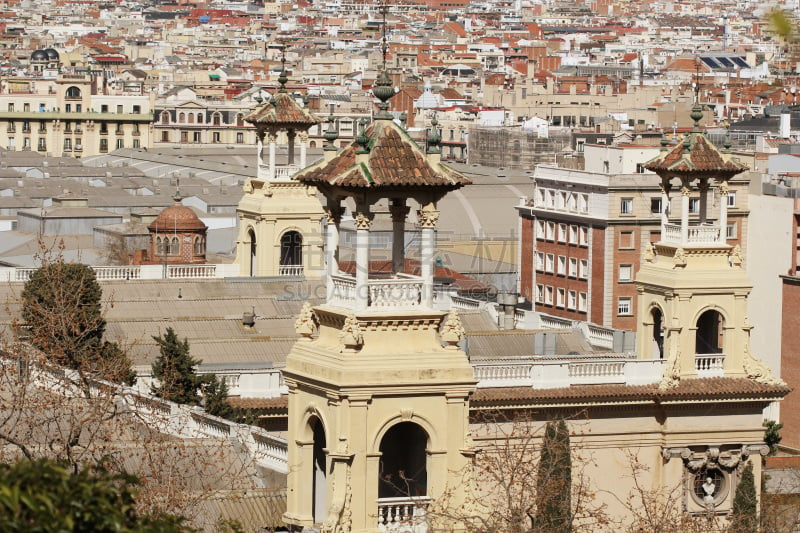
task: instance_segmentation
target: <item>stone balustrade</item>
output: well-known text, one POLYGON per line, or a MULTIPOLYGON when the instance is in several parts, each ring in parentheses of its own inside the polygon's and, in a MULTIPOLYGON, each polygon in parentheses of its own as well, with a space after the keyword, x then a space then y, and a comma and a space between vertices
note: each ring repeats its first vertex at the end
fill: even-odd
POLYGON ((668 223, 664 225, 664 231, 662 237, 662 241, 667 243, 681 245, 707 245, 718 244, 723 242, 721 238, 722 234, 720 226, 711 224, 693 225, 689 226, 686 242, 684 242, 681 232, 681 225, 668 223))
POLYGON ((529 387, 540 389, 567 387, 574 385, 605 384, 617 384, 636 385, 656 383, 662 379, 664 360, 649 360, 631 359, 621 355, 612 358, 596 357, 590 359, 570 360, 565 359, 529 362, 481 363, 473 364, 475 378, 479 388, 494 387, 529 387))
POLYGON ((304 265, 279 265, 279 276, 296 277, 300 277, 304 275, 304 265))
POLYGON ((702 378, 715 377, 720 377, 724 376, 724 354, 695 354, 695 366, 698 376, 702 378))
POLYGON ((382 498, 378 500, 378 529, 383 533, 428 533, 428 523, 426 513, 431 498, 425 497, 402 497, 400 498, 382 498))
MULTIPOLYGON (((399 274, 395 277, 386 279, 369 279, 367 285, 368 296, 367 309, 393 309, 415 307, 420 307, 422 300, 422 278, 406 274, 399 274)), ((353 307, 356 303, 357 290, 355 277, 343 274, 331 276, 330 281, 333 285, 333 291, 328 303, 332 305, 343 307, 353 307)))
MULTIPOLYGON (((214 264, 192 265, 180 265, 153 265, 105 266, 91 266, 98 281, 148 280, 167 279, 215 279, 240 276, 239 266, 235 264, 214 264)), ((0 282, 26 282, 37 269, 26 267, 0 267, 0 282)), ((284 274, 290 276, 295 274, 284 274)), ((298 267, 302 270, 302 266, 298 267)))

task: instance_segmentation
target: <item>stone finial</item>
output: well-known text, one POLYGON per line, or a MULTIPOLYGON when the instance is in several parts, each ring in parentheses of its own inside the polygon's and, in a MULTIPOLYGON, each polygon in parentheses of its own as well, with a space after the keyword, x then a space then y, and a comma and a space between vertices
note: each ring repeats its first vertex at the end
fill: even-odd
POLYGON ((745 344, 743 356, 743 368, 747 378, 766 385, 784 386, 787 384, 782 380, 775 377, 769 367, 762 361, 751 354, 749 347, 745 344))
POLYGON ((453 350, 458 350, 458 344, 464 337, 465 330, 464 329, 460 318, 456 310, 451 310, 447 316, 444 323, 441 335, 441 339, 447 344, 446 349, 453 350))
POLYGON ((731 265, 734 266, 741 267, 743 263, 743 255, 742 250, 739 244, 736 244, 730 253, 729 258, 731 265))
POLYGON ((343 345, 342 352, 355 352, 363 346, 364 341, 358 320, 355 315, 351 313, 346 318, 340 334, 340 339, 343 345))
POLYGON ((307 301, 302 308, 299 316, 295 323, 295 329, 298 335, 300 335, 302 341, 309 342, 317 327, 316 318, 310 304, 307 301))

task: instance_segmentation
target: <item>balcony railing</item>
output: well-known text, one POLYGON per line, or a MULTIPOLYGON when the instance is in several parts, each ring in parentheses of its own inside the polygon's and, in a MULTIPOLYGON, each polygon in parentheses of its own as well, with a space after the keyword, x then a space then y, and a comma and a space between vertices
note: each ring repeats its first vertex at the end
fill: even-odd
POLYGON ((426 513, 431 498, 426 497, 402 497, 400 498, 382 498, 378 500, 377 528, 383 533, 426 533, 428 528, 426 513))
POLYGON ((716 244, 721 243, 721 229, 718 225, 705 224, 703 225, 689 226, 686 242, 683 241, 681 233, 681 226, 678 224, 671 224, 669 223, 664 225, 664 233, 662 238, 664 242, 674 244, 685 245, 690 244, 703 245, 716 244))
POLYGON ((720 377, 724 377, 724 354, 695 354, 695 366, 698 377, 703 378, 720 377))
POLYGON ((304 272, 304 265, 279 265, 279 276, 303 276, 304 272))
MULTIPOLYGON (((398 274, 393 278, 368 280, 367 293, 367 307, 373 309, 383 309, 417 307, 421 305, 422 288, 423 282, 421 277, 405 274, 398 274)), ((356 304, 357 296, 355 277, 344 274, 332 276, 330 280, 333 285, 333 295, 328 303, 343 307, 352 307, 356 304)))

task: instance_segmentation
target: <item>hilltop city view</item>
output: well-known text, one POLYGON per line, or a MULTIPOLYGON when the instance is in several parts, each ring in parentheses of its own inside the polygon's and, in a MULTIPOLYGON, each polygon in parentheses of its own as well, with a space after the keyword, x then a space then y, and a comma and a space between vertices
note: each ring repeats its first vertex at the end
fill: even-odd
POLYGON ((800 531, 800 174, 800 2, 554 0, 297 0, 1 0, 0 15, 0 531, 482 533, 788 533, 800 531))

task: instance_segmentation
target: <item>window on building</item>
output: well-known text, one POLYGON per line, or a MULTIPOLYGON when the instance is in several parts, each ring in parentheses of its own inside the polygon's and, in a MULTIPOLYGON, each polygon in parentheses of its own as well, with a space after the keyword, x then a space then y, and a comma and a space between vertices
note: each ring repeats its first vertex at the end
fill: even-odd
POLYGON ((571 212, 576 212, 577 210, 577 194, 571 193, 569 193, 567 199, 567 209, 571 212))
POLYGON ((551 286, 546 286, 545 289, 545 301, 544 303, 548 305, 552 305, 553 303, 553 287, 551 286))
POLYGON ((37 147, 38 151, 46 151, 47 147, 46 146, 46 138, 39 138, 38 140, 37 147))
POLYGON ((139 105, 133 105, 132 110, 134 114, 141 114, 141 106, 139 105))
POLYGON ((75 144, 74 149, 77 151, 81 151, 82 149, 82 139, 79 137, 78 136, 75 140, 75 144))
POLYGON ((557 203, 556 208, 559 209, 565 209, 567 205, 567 193, 565 192, 559 192, 559 193, 557 197, 557 203))
POLYGON ((578 273, 578 262, 577 258, 569 258, 569 264, 568 275, 573 278, 577 277, 578 273))
POLYGON ((643 163, 637 163, 635 173, 639 174, 640 173, 644 173, 645 170, 644 165, 643 163))
POLYGON ((215 143, 220 143, 221 141, 221 137, 220 132, 212 132, 212 142, 215 143))
POLYGON ((622 198, 620 201, 620 215, 633 215, 633 198, 622 198))
POLYGON ((555 191, 553 190, 547 190, 547 195, 546 206, 552 208, 555 206, 555 191))
POLYGON ((582 213, 588 213, 589 207, 589 198, 588 194, 581 194, 579 197, 579 212, 582 213))
POLYGON ((544 239, 545 235, 545 225, 544 221, 540 220, 536 220, 535 227, 535 232, 536 238, 540 240, 544 239))
POLYGON ((619 249, 633 249, 633 231, 626 231, 622 230, 624 231, 620 231, 619 238, 619 249))
POLYGON ((618 299, 617 314, 623 316, 627 316, 632 315, 632 299, 629 297, 620 297, 618 299))
POLYGON ((577 139, 576 142, 576 150, 579 154, 584 152, 584 148, 586 141, 585 139, 577 139))
POLYGON ((541 188, 537 188, 535 194, 535 205, 539 207, 543 207, 546 205, 545 201, 545 190, 541 188))
POLYGON ((586 259, 581 259, 579 262, 579 268, 578 277, 581 279, 587 279, 588 277, 588 260, 586 259))
POLYGON ((105 139, 100 139, 100 144, 99 148, 100 152, 107 152, 108 150, 108 140, 104 138, 105 139))
POLYGON ((578 244, 578 226, 572 225, 570 225, 569 230, 569 243, 572 244, 578 244))
POLYGON ((650 210, 652 214, 660 214, 662 209, 662 199, 660 198, 651 198, 650 203, 650 210))
POLYGON ((547 222, 546 225, 546 239, 549 241, 554 241, 555 239, 555 229, 556 227, 554 222, 547 222))
POLYGON ((212 121, 213 125, 217 126, 221 125, 221 114, 217 112, 215 113, 214 113, 212 117, 212 121))
POLYGON ((577 291, 573 290, 568 290, 567 308, 571 310, 575 310, 577 306, 577 291))
POLYGON ((14 150, 15 148, 15 138, 13 137, 8 137, 8 145, 7 145, 9 150, 14 150))
POLYGON ((196 143, 200 143, 201 141, 201 133, 199 132, 193 132, 193 142, 196 143))
POLYGON ((727 207, 736 207, 736 192, 734 191, 729 191, 727 198, 727 207))
POLYGON ((140 140, 138 139, 134 139, 133 142, 133 148, 135 149, 139 149, 140 147, 140 140))
POLYGON ((29 112, 30 110, 30 103, 24 103, 23 106, 23 111, 25 112, 29 112))
POLYGON ((738 239, 737 224, 736 222, 732 222, 727 224, 726 229, 726 239, 738 239))
POLYGON ((23 140, 23 150, 30 150, 31 148, 31 141, 29 137, 24 137, 23 140))
POLYGON ((568 229, 567 224, 560 223, 558 227, 558 242, 562 243, 566 243, 567 239, 567 237, 568 229))
POLYGON ((544 285, 540 284, 537 284, 536 286, 535 301, 538 303, 543 303, 544 301, 544 296, 545 292, 544 289, 544 285))
POLYGON ((65 112, 69 113, 69 112, 73 111, 71 109, 71 104, 65 104, 65 112))
POLYGON ((188 133, 190 132, 185 131, 181 131, 180 134, 180 142, 184 144, 187 143, 188 143, 188 133))
POLYGON ((580 227, 579 228, 579 242, 581 246, 588 246, 588 228, 583 226, 582 226, 580 227))
POLYGON ((566 289, 562 288, 558 288, 557 291, 557 297, 556 306, 560 308, 564 308, 565 306, 566 294, 566 289))
POLYGON ((698 214, 700 210, 700 199, 698 198, 690 198, 689 201, 689 213, 692 214, 698 214))
POLYGON ((160 115, 160 122, 165 125, 170 123, 170 116, 168 112, 167 111, 163 111, 160 115))
POLYGON ((161 141, 164 142, 169 142, 170 140, 170 135, 168 131, 162 131, 161 134, 161 141))
POLYGON ((108 113, 108 105, 106 104, 102 104, 101 107, 100 112, 103 113, 108 113))
POLYGON ((8 103, 8 111, 10 112, 14 112, 14 103, 8 103))
POLYGON ((633 268, 631 264, 620 264, 618 268, 618 282, 628 282, 632 281, 633 272, 632 274, 633 268))
POLYGON ((75 112, 77 113, 81 113, 82 111, 82 104, 75 104, 75 112))
POLYGON ((117 139, 116 142, 116 147, 117 149, 121 149, 124 148, 124 140, 122 139, 117 139))
POLYGON ((542 252, 536 252, 535 255, 535 267, 537 271, 544 271, 545 267, 545 262, 544 253, 542 252))
POLYGON ((557 261, 557 274, 562 276, 566 275, 566 269, 567 269, 566 265, 567 263, 566 256, 560 255, 559 254, 557 261))
POLYGON ((121 114, 123 113, 123 105, 117 105, 116 109, 116 113, 121 114))
POLYGON ((243 127, 244 125, 244 117, 241 113, 236 115, 236 126, 239 127, 243 127))
POLYGON ((178 122, 181 123, 185 123, 185 113, 181 112, 178 117, 178 122))
POLYGON ((236 135, 236 143, 239 144, 243 144, 244 142, 244 135, 242 132, 238 132, 236 135))
POLYGON ((554 254, 546 254, 545 268, 546 272, 551 273, 555 272, 554 271, 554 266, 555 258, 554 254))
POLYGON ((586 312, 587 310, 588 305, 588 300, 587 293, 583 292, 580 292, 578 296, 578 311, 582 312, 586 312))

